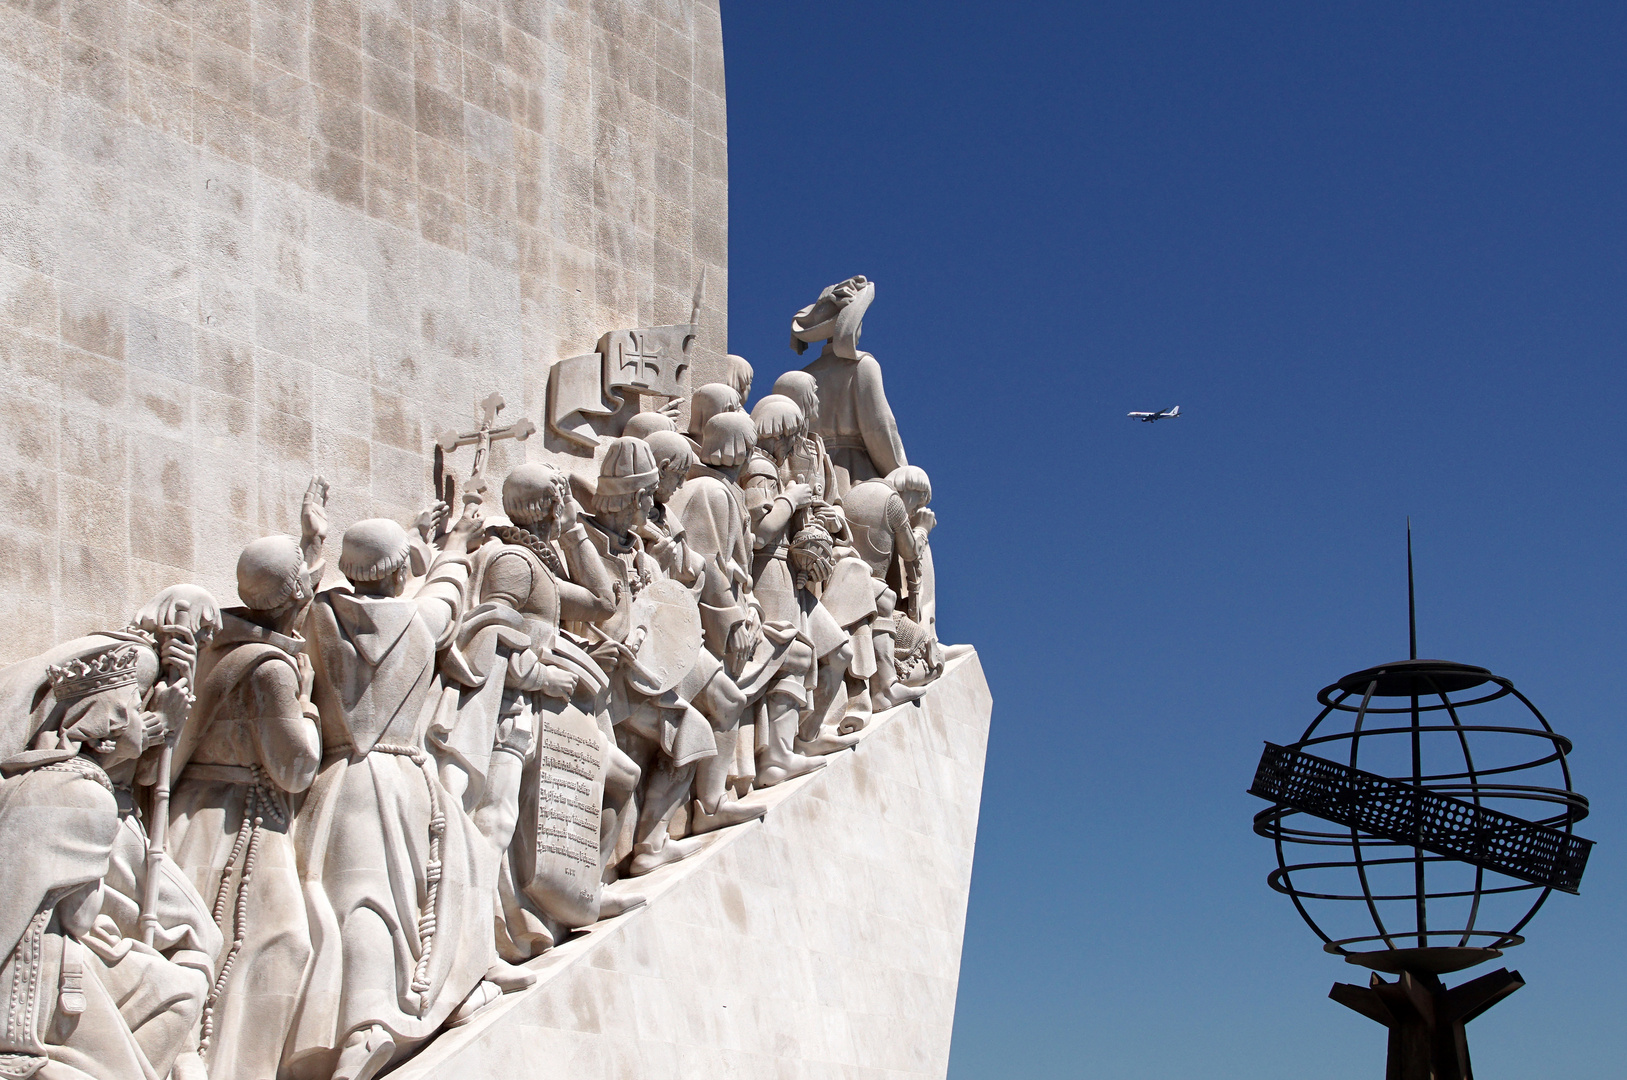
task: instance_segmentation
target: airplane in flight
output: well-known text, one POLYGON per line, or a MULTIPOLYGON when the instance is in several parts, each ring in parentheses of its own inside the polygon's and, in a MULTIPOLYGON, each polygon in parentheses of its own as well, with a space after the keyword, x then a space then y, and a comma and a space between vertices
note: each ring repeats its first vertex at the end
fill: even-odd
POLYGON ((1160 419, 1171 418, 1180 418, 1180 406, 1166 410, 1153 412, 1131 412, 1126 414, 1131 418, 1147 423, 1151 423, 1160 419))

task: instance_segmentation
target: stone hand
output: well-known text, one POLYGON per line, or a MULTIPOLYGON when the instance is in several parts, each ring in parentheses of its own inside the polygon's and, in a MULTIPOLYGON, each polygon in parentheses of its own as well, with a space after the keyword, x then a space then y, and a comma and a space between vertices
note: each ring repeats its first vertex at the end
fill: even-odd
POLYGON ((576 524, 579 508, 570 491, 568 482, 562 482, 556 489, 557 495, 555 507, 555 519, 562 534, 576 524))
POLYGON ((484 521, 481 515, 481 505, 479 501, 466 502, 464 513, 447 533, 445 549, 459 552, 475 550, 483 540, 484 521))
POLYGON ((538 664, 538 677, 539 683, 536 689, 548 697, 564 700, 569 700, 576 691, 578 681, 575 675, 563 669, 544 664, 538 664))
POLYGON ((686 399, 682 396, 671 399, 659 408, 658 412, 677 423, 682 405, 686 399))
POLYGON ((184 683, 171 684, 161 684, 154 689, 150 702, 152 712, 143 714, 143 723, 147 729, 146 748, 155 745, 179 731, 186 717, 192 699, 184 683), (153 729, 156 724, 156 734, 153 729))
POLYGON ((935 512, 928 508, 922 508, 915 513, 913 523, 921 536, 929 534, 935 528, 936 522, 935 512))
POLYGON ((314 541, 319 544, 326 538, 328 524, 325 509, 325 505, 329 495, 330 485, 321 475, 314 475, 302 499, 301 517, 302 533, 306 543, 314 541))
POLYGON ((426 543, 432 540, 436 532, 445 523, 450 512, 448 504, 443 501, 437 501, 419 513, 414 525, 420 536, 426 543))
POLYGON ((184 635, 177 634, 164 637, 160 652, 161 666, 172 675, 183 690, 190 681, 195 670, 197 655, 196 645, 184 635))
POLYGON ((731 675, 742 671, 754 653, 761 638, 761 626, 754 620, 747 619, 737 623, 730 631, 726 651, 726 657, 731 675))
POLYGON ((782 494, 790 503, 794 510, 801 510, 816 501, 816 496, 811 485, 804 483, 794 483, 787 487, 782 494))

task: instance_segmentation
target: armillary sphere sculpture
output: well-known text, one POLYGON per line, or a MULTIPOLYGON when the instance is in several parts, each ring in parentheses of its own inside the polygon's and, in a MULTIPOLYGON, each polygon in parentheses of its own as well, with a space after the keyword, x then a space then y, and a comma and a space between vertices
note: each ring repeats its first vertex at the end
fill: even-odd
POLYGON ((1284 746, 1267 743, 1250 792, 1273 803, 1254 818, 1254 832, 1274 841, 1279 865, 1267 878, 1271 888, 1288 896, 1327 950, 1373 971, 1368 987, 1336 983, 1329 997, 1389 1028, 1387 1080, 1472 1080, 1464 1025, 1524 984, 1518 973, 1501 969, 1448 989, 1439 976, 1476 966, 1525 941, 1520 933, 1554 890, 1576 894, 1592 844, 1571 831, 1588 813, 1588 801, 1573 790, 1567 759, 1572 745, 1510 681, 1480 666, 1417 658, 1409 527, 1408 569, 1411 658, 1349 674, 1317 694, 1323 708, 1297 742, 1284 746))

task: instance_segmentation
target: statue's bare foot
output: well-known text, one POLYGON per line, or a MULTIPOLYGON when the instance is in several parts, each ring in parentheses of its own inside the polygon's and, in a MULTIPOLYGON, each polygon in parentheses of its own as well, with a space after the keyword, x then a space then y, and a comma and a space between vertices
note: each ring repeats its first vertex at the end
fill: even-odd
POLYGON ((379 1025, 372 1025, 367 1028, 355 1031, 350 1034, 341 1050, 338 1063, 332 1076, 332 1080, 370 1080, 380 1072, 389 1061, 395 1050, 395 1044, 387 1031, 379 1025))
POLYGON ((602 895, 599 912, 599 920, 613 918, 645 905, 649 900, 644 894, 633 892, 612 892, 607 889, 602 895))
POLYGON ((497 986, 504 994, 528 987, 536 982, 536 972, 500 959, 485 972, 484 978, 497 986))
POLYGON ((707 813, 698 800, 693 803, 689 826, 691 834, 700 834, 762 818, 766 813, 766 806, 746 806, 731 798, 724 798, 714 813, 707 813))
POLYGON ((825 767, 827 763, 823 757, 809 757, 796 753, 792 753, 781 758, 760 760, 758 764, 756 787, 763 788, 774 786, 785 781, 825 767))
POLYGON ((860 740, 859 733, 835 734, 825 730, 811 740, 796 740, 795 749, 800 753, 807 756, 818 756, 831 754, 853 747, 860 740))
POLYGON ((704 838, 692 836, 679 840, 667 839, 657 851, 635 853, 629 871, 629 876, 642 876, 664 865, 681 860, 698 851, 705 843, 704 838))
POLYGON ((448 1027, 456 1027, 467 1023, 475 1017, 478 1013, 501 997, 504 991, 494 982, 488 979, 483 979, 453 1013, 447 1024, 448 1027))

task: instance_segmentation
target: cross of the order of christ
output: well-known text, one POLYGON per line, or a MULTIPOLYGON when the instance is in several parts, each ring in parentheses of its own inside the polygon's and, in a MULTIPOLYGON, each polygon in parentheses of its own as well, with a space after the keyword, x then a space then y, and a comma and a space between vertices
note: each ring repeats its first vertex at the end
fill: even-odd
POLYGON ((496 427, 498 415, 506 404, 502 396, 495 391, 480 402, 481 420, 477 431, 461 434, 450 428, 438 437, 437 444, 443 453, 450 453, 463 446, 476 445, 474 464, 470 479, 465 487, 464 502, 478 501, 489 487, 485 474, 491 443, 508 437, 522 442, 536 431, 536 426, 528 417, 501 428, 496 427))
POLYGON ((673 340, 674 334, 662 332, 674 329, 689 330, 685 327, 636 329, 609 335, 608 358, 611 368, 605 383, 611 388, 622 387, 669 398, 683 394, 682 378, 687 362, 682 340, 673 340))

